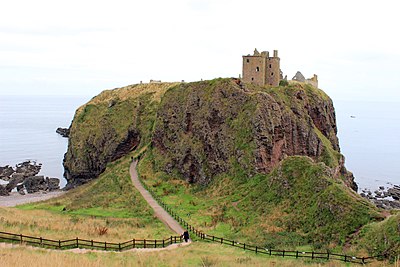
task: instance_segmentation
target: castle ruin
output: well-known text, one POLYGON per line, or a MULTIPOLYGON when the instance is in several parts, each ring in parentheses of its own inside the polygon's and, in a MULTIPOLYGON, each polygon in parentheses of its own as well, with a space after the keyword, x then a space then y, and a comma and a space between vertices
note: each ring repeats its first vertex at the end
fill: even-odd
POLYGON ((263 86, 265 85, 278 86, 281 79, 280 63, 280 59, 278 56, 278 51, 276 50, 273 51, 273 55, 271 58, 268 51, 264 51, 260 53, 255 49, 253 55, 243 56, 243 60, 242 79, 245 82, 263 86))
MULTIPOLYGON (((278 50, 273 50, 273 55, 271 58, 268 51, 264 51, 260 53, 257 49, 255 49, 253 55, 248 54, 247 56, 243 56, 243 60, 242 77, 243 82, 254 84, 261 86, 269 85, 270 86, 279 86, 280 81, 283 80, 283 76, 282 72, 280 68, 280 59, 278 56, 278 50)), ((289 83, 294 82, 292 83, 299 82, 306 83, 318 88, 318 78, 316 74, 311 78, 307 79, 298 71, 289 83)), ((287 80, 286 76, 284 80, 287 80)))

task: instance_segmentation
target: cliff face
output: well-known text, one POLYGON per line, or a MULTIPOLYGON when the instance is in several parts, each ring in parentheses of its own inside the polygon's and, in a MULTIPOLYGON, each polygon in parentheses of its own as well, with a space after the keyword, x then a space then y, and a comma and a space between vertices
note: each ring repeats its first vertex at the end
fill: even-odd
POLYGON ((67 188, 71 188, 85 183, 90 180, 95 178, 104 171, 108 163, 125 155, 137 147, 141 144, 150 142, 152 128, 156 113, 157 107, 162 96, 169 87, 176 85, 172 83, 163 83, 155 85, 136 85, 120 88, 117 90, 108 90, 103 92, 81 107, 77 110, 70 128, 68 148, 64 158, 64 175, 68 181, 67 188))
MULTIPOLYGON (((316 161, 321 161, 336 171, 336 177, 348 173, 344 168, 336 134, 335 114, 332 102, 322 91, 305 85, 267 89, 239 84, 227 79, 179 85, 166 93, 160 106, 153 136, 156 158, 163 170, 170 174, 176 168, 187 181, 207 185, 215 175, 225 172, 244 171, 249 178, 257 172, 268 173, 285 157, 295 155, 309 156, 316 161)), ((350 174, 345 181, 353 188, 357 188, 350 174)))
POLYGON ((96 177, 104 170, 107 163, 142 145, 152 144, 157 168, 168 173, 178 171, 187 182, 207 185, 219 173, 242 173, 242 177, 251 177, 257 173, 268 173, 285 157, 293 155, 307 156, 318 162, 323 162, 330 167, 334 176, 344 180, 349 187, 356 188, 352 175, 343 168, 344 160, 339 150, 334 109, 330 98, 320 90, 307 85, 299 84, 276 88, 264 88, 245 84, 233 79, 219 79, 205 82, 174 84, 154 84, 133 86, 104 92, 78 110, 71 126, 69 145, 64 161, 65 171, 69 186, 78 185, 96 177))

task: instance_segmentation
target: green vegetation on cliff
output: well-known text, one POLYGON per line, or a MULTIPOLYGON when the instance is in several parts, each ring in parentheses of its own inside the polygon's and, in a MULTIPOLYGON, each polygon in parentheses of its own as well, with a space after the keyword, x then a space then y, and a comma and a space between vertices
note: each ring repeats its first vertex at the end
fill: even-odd
POLYGON ((105 170, 107 163, 115 160, 127 154, 135 148, 140 149, 142 146, 151 142, 151 135, 158 105, 163 94, 167 89, 175 85, 174 83, 163 83, 161 84, 133 85, 115 90, 107 90, 95 97, 88 103, 77 110, 71 126, 68 150, 65 156, 64 166, 66 171, 66 178, 71 186, 79 185, 97 177, 101 173, 105 170))

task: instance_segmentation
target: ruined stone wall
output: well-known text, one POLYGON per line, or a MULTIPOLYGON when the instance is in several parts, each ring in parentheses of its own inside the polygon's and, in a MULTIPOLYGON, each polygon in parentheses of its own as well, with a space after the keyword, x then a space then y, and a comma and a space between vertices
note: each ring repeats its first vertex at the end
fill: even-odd
POLYGON ((264 86, 266 81, 265 80, 265 76, 266 62, 265 58, 260 55, 261 56, 243 56, 243 61, 242 78, 244 82, 250 83, 262 86, 264 86))
POLYGON ((278 57, 269 57, 267 61, 266 83, 267 84, 273 86, 277 86, 279 85, 280 77, 280 58, 278 57))
POLYGON ((306 81, 306 83, 311 85, 316 88, 318 88, 318 78, 316 74, 314 74, 312 78, 306 79, 305 83, 306 81))

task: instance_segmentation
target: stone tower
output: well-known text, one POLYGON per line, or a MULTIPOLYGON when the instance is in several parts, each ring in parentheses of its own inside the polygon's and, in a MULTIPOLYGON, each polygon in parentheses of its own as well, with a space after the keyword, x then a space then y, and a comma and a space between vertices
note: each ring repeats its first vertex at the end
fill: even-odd
POLYGON ((278 56, 278 51, 276 50, 273 51, 273 57, 270 57, 268 51, 264 51, 260 53, 255 49, 253 55, 243 56, 243 61, 242 78, 244 82, 250 83, 262 86, 267 85, 278 86, 281 79, 280 66, 280 59, 278 56))

